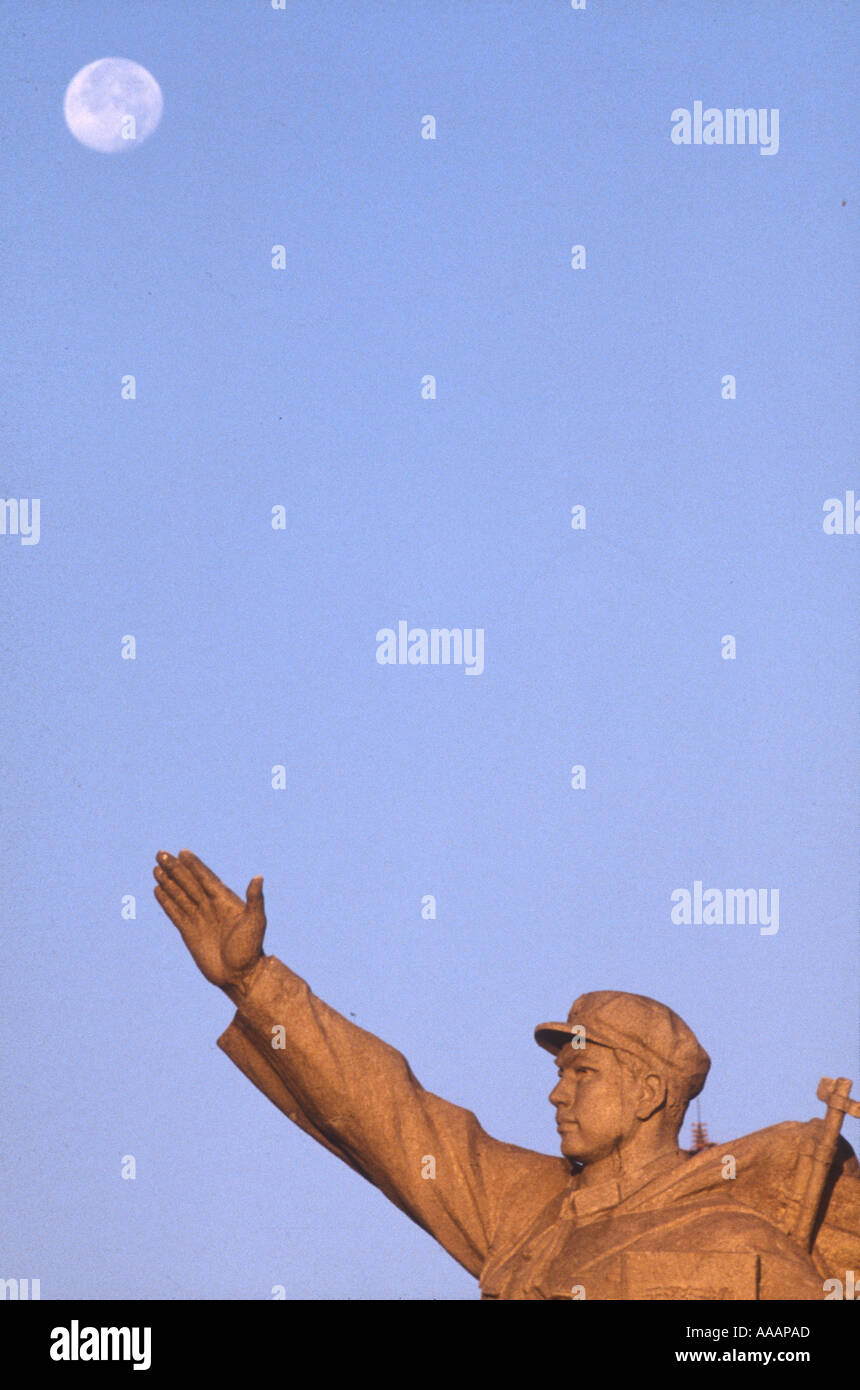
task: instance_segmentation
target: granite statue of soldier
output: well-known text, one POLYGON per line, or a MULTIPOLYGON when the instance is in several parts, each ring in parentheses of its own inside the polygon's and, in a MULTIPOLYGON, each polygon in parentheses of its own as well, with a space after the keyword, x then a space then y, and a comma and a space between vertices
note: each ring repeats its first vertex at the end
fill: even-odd
POLYGON ((217 1043, 258 1088, 299 1127, 374 1184, 479 1280, 482 1298, 514 1300, 604 1299, 826 1299, 860 1263, 860 1167, 838 1129, 843 1113, 860 1114, 841 1080, 818 1094, 829 1103, 825 1120, 780 1124, 694 1154, 679 1148, 678 1136, 687 1106, 703 1086, 711 1062, 686 1023, 667 1006, 640 995, 603 990, 579 996, 565 1021, 539 1025, 535 1038, 555 1059, 559 1079, 551 1094, 561 1143, 560 1157, 536 1152, 489 1137, 471 1112, 424 1090, 399 1052, 324 1004, 283 962, 262 952, 265 923, 261 878, 252 879, 244 902, 191 852, 157 854, 155 896, 178 930, 203 975, 230 996, 237 1013, 217 1043))

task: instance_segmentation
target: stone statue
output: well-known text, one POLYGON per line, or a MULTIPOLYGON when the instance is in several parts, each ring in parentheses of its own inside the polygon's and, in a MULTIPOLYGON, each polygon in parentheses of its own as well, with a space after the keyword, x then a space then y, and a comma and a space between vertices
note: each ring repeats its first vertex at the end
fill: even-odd
POLYGON ((155 895, 207 979, 225 991, 238 1010, 218 1044, 259 1089, 297 1125, 375 1185, 480 1281, 482 1299, 815 1300, 841 1297, 850 1271, 860 1268, 860 1166, 839 1130, 844 1112, 860 1115, 847 1081, 823 1081, 818 1094, 828 1104, 826 1119, 785 1123, 694 1153, 678 1149, 678 1135, 688 1103, 703 1087, 711 1061, 685 1023, 670 1008, 643 996, 606 990, 581 995, 564 1021, 539 1025, 535 1038, 555 1059, 559 1079, 550 1096, 562 1142, 558 1158, 492 1139, 471 1112, 424 1091, 401 1054, 315 997, 302 979, 262 948, 265 924, 261 877, 252 879, 244 902, 191 852, 157 854, 155 895))

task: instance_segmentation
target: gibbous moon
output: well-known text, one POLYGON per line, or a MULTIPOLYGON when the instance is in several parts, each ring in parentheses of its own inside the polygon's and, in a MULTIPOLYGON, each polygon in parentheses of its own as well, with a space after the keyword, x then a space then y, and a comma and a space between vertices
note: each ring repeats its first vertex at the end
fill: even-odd
POLYGON ((91 63, 80 70, 69 83, 64 100, 64 115, 70 131, 82 144, 106 154, 134 149, 155 130, 162 116, 163 100, 159 84, 146 69, 133 61, 121 58, 106 58, 91 63))

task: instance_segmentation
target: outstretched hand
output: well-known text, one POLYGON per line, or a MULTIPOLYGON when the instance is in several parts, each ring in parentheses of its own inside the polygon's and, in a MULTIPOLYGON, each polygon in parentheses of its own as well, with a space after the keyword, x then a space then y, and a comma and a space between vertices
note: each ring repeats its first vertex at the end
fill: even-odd
POLYGON ((177 928, 196 963, 206 979, 232 994, 243 987, 254 968, 262 959, 262 944, 266 926, 261 876, 254 877, 249 884, 245 902, 231 890, 189 850, 183 848, 177 858, 164 851, 157 853, 157 865, 153 871, 158 884, 154 891, 156 899, 177 928))

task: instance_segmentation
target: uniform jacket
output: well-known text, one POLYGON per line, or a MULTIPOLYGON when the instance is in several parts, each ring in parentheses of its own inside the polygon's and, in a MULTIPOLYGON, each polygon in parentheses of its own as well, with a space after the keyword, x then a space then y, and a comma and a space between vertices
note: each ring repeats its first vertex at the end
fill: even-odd
POLYGON ((483 1299, 822 1299, 824 1278, 860 1266, 860 1183, 857 1161, 844 1143, 831 1178, 826 1221, 820 1224, 812 1257, 798 1248, 787 1234, 805 1178, 805 1164, 820 1122, 780 1125, 692 1155, 681 1152, 601 1186, 582 1187, 575 1164, 489 1137, 472 1113, 423 1089, 400 1052, 336 1012, 275 957, 266 957, 219 1046, 287 1117, 377 1187, 480 1281, 483 1299), (734 1159, 735 1178, 726 1178, 726 1156, 734 1159))

